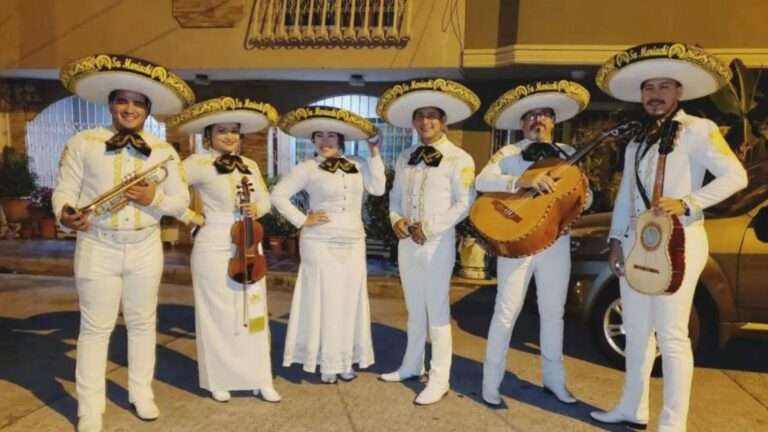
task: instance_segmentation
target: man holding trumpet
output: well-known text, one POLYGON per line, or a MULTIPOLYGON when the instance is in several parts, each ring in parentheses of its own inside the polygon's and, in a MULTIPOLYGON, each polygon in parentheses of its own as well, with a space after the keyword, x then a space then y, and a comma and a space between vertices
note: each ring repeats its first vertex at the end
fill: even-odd
POLYGON ((105 402, 105 375, 109 337, 114 328, 121 301, 128 335, 129 397, 138 417, 144 420, 155 420, 159 415, 151 387, 155 363, 156 317, 157 297, 164 262, 158 222, 163 215, 180 216, 188 206, 190 198, 178 155, 168 143, 144 130, 144 124, 150 112, 165 115, 177 113, 187 104, 194 102, 194 93, 179 77, 160 66, 128 56, 94 55, 76 61, 61 69, 63 85, 83 99, 109 105, 112 121, 110 126, 81 131, 68 141, 61 157, 57 182, 52 198, 54 211, 61 224, 78 232, 74 268, 81 318, 76 361, 76 387, 78 402, 78 431, 101 431, 105 402), (145 172, 155 166, 165 171, 159 178, 140 181, 120 192, 112 199, 128 201, 123 205, 107 206, 93 211, 80 211, 91 203, 103 201, 106 193, 122 189, 130 176, 145 172))

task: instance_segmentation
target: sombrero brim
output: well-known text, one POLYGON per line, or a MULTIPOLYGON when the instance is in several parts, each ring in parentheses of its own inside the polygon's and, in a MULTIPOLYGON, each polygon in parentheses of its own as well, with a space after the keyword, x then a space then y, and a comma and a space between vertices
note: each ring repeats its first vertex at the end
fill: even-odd
POLYGON ((641 84, 647 80, 665 78, 675 80, 682 84, 681 100, 688 100, 703 97, 715 92, 731 80, 732 72, 724 63, 698 46, 672 42, 656 42, 631 47, 613 56, 597 70, 595 81, 598 87, 608 94, 620 100, 631 102, 641 102, 641 84))
POLYGON ((545 92, 531 95, 509 105, 500 112, 496 118, 492 126, 497 129, 511 129, 516 130, 522 128, 521 118, 523 114, 534 109, 549 108, 555 112, 555 119, 556 123, 562 122, 572 118, 580 112, 582 108, 575 100, 561 93, 555 92, 545 92))
POLYGON ((430 107, 436 107, 442 109, 446 115, 446 124, 453 124, 464 120, 470 117, 474 112, 468 104, 464 101, 448 94, 432 90, 427 90, 409 93, 402 96, 393 102, 388 108, 384 118, 392 125, 403 128, 411 128, 412 124, 413 112, 421 108, 430 107))
POLYGON ((266 115, 250 110, 236 110, 234 111, 229 111, 210 113, 189 121, 179 126, 179 131, 185 134, 201 133, 208 125, 226 123, 236 123, 240 124, 240 133, 245 134, 256 133, 269 126, 271 122, 266 115))
POLYGON ((327 132, 333 132, 343 134, 347 140, 360 140, 367 139, 373 136, 366 133, 359 128, 343 121, 327 118, 318 117, 316 118, 311 118, 294 123, 293 125, 284 130, 284 132, 297 138, 311 138, 313 133, 318 131, 327 132))
POLYGON ((690 100, 706 96, 715 92, 722 86, 721 80, 715 75, 693 63, 681 60, 669 59, 650 59, 642 62, 634 63, 617 70, 607 84, 607 93, 620 100, 631 102, 641 102, 641 86, 643 82, 652 79, 663 78, 674 79, 682 84, 682 93, 681 100, 690 100))
POLYGON ((311 138, 313 131, 334 132, 342 134, 349 140, 361 140, 373 137, 377 132, 377 128, 368 120, 352 112, 337 108, 321 106, 311 106, 298 108, 283 115, 280 121, 279 126, 284 132, 297 138, 311 138))
POLYGON ((460 83, 442 78, 414 80, 398 84, 386 90, 380 98, 377 107, 377 114, 393 126, 404 128, 412 128, 413 112, 421 108, 434 107, 442 109, 446 115, 446 124, 452 124, 465 120, 473 114, 480 106, 480 99, 474 92, 460 83))
POLYGON ((108 104, 108 95, 115 90, 127 90, 143 94, 150 99, 152 107, 152 114, 165 115, 175 114, 183 110, 185 103, 177 96, 173 90, 158 82, 148 78, 128 72, 116 72, 100 72, 81 77, 74 85, 72 91, 80 97, 89 101, 100 104, 108 104))
POLYGON ((61 71, 60 78, 65 87, 82 98, 95 103, 108 104, 108 95, 115 90, 127 90, 143 94, 151 100, 153 114, 170 115, 178 113, 187 105, 194 103, 195 99, 194 92, 179 76, 163 67, 141 59, 122 55, 98 54, 82 58, 65 66, 61 71))

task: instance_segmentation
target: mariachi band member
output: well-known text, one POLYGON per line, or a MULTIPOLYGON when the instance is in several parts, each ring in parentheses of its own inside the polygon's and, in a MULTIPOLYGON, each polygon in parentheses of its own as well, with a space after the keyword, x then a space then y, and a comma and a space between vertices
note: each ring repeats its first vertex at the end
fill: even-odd
MULTIPOLYGON (((498 257, 498 283, 495 307, 488 334, 483 372, 482 397, 485 402, 494 406, 502 404, 499 388, 506 370, 506 356, 515 323, 523 304, 531 277, 535 276, 540 323, 540 335, 542 382, 543 389, 552 394, 562 403, 571 404, 577 401, 566 388, 562 352, 564 323, 563 318, 571 266, 570 249, 570 235, 561 235, 553 244, 532 255, 518 258, 498 257)), ((578 83, 563 80, 550 82, 537 82, 521 85, 507 92, 495 101, 485 116, 486 122, 495 129, 522 130, 523 140, 507 145, 495 153, 476 179, 476 189, 480 192, 503 192, 514 193, 528 189, 544 194, 552 192, 556 186, 555 180, 544 172, 534 176, 524 174, 529 167, 542 158, 567 158, 576 151, 568 145, 554 142, 553 132, 555 124, 570 119, 587 107, 590 93, 578 83)))
MULTIPOLYGON (((239 154, 243 135, 257 132, 275 123, 277 119, 277 111, 270 104, 228 97, 220 97, 201 102, 190 107, 167 123, 171 126, 178 126, 180 132, 188 134, 203 133, 204 153, 191 155, 183 162, 189 184, 201 197, 203 214, 188 209, 180 219, 186 223, 199 227, 194 239, 191 262, 195 307, 198 364, 200 386, 210 391, 213 399, 220 402, 230 401, 230 391, 247 390, 269 402, 278 402, 282 399, 274 388, 271 368, 269 320, 267 304, 266 279, 263 274, 253 283, 233 280, 228 273, 229 260, 238 252, 230 233, 235 222, 243 218, 257 219, 270 211, 269 195, 256 162, 239 154), (243 202, 243 179, 251 192, 250 202, 243 202)), ((253 239, 258 243, 256 253, 263 256, 259 239, 253 239)))
POLYGON ((109 339, 115 324, 121 302, 128 335, 128 395, 138 417, 144 420, 155 420, 159 415, 151 386, 155 365, 156 315, 158 292, 163 266, 163 255, 159 224, 162 215, 180 216, 189 205, 189 195, 178 154, 168 143, 143 129, 149 113, 164 115, 175 114, 194 101, 194 93, 180 77, 160 66, 134 57, 100 54, 79 59, 63 68, 60 77, 66 88, 87 101, 109 105, 112 121, 110 126, 81 131, 68 141, 61 156, 57 183, 52 199, 55 215, 62 225, 77 231, 74 271, 81 315, 76 364, 76 389, 78 400, 78 430, 82 432, 101 431, 105 402, 105 376, 109 339), (158 171, 149 169, 167 159, 163 166, 167 175, 139 182, 121 193, 128 205, 89 212, 75 210, 95 202, 106 192, 124 183, 125 175, 158 171))
POLYGON ((283 365, 287 367, 294 363, 301 363, 305 372, 314 373, 319 365, 322 383, 337 383, 337 376, 346 381, 356 378, 353 367, 366 368, 374 363, 367 281, 367 265, 362 210, 364 192, 377 196, 384 195, 386 186, 385 170, 378 146, 377 128, 367 120, 343 109, 319 106, 297 108, 281 117, 280 126, 283 131, 297 138, 312 139, 317 155, 298 164, 274 187, 271 202, 289 222, 300 229, 300 264, 293 295, 285 346, 283 365), (345 140, 361 140, 368 139, 370 155, 367 159, 345 156, 345 140), (291 202, 291 196, 303 190, 309 195, 309 211, 305 214, 291 202))
POLYGON ((380 375, 380 379, 387 382, 398 382, 421 376, 424 372, 424 352, 428 329, 432 345, 432 357, 428 383, 425 389, 419 393, 414 402, 419 405, 428 405, 438 402, 448 392, 452 354, 449 289, 456 255, 455 225, 466 217, 473 199, 474 161, 468 153, 450 141, 446 135, 446 125, 465 120, 479 108, 480 100, 472 91, 458 83, 443 79, 426 79, 401 83, 387 90, 380 99, 377 111, 380 117, 396 127, 413 128, 419 136, 419 145, 403 151, 397 160, 394 181, 390 197, 390 220, 398 239, 398 263, 408 312, 407 345, 401 365, 397 370, 380 375))
POLYGON ((691 345, 688 335, 688 323, 697 282, 708 258, 708 242, 704 227, 702 210, 720 202, 747 185, 747 177, 744 169, 712 121, 690 115, 680 108, 681 101, 703 97, 715 92, 730 80, 730 70, 717 59, 699 47, 680 43, 653 43, 630 48, 610 59, 597 73, 596 83, 606 93, 622 101, 640 103, 645 113, 644 129, 626 148, 623 176, 614 208, 610 234, 609 264, 613 273, 619 278, 623 312, 623 326, 626 332, 626 370, 624 388, 618 405, 606 412, 591 412, 592 418, 604 423, 625 423, 645 428, 649 418, 648 407, 649 379, 656 351, 652 334, 654 330, 661 352, 664 384, 662 409, 658 422, 658 431, 685 431, 693 372, 691 345), (648 197, 653 189, 663 133, 673 122, 679 123, 679 134, 670 153, 666 155, 665 172, 675 174, 665 176, 662 195, 655 210, 679 217, 684 233, 684 271, 680 288, 671 295, 646 295, 630 287, 625 276, 624 260, 635 240, 636 217, 651 207, 648 197), (703 185, 706 171, 714 174, 714 180, 703 185))

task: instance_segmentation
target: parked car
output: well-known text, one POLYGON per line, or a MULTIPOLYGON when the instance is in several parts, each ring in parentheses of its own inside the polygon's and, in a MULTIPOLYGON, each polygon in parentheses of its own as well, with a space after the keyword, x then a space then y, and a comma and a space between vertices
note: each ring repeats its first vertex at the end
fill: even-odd
MULTIPOLYGON (((689 323, 691 340, 695 352, 724 346, 731 336, 741 331, 768 326, 768 237, 768 160, 748 170, 749 186, 722 203, 705 211, 705 226, 709 240, 709 258, 698 284, 689 323)), ((595 344, 615 365, 623 367, 625 336, 618 279, 610 272, 607 261, 608 251, 607 236, 610 224, 610 212, 584 216, 572 229, 572 272, 568 303, 569 312, 575 312, 589 327, 595 344)))

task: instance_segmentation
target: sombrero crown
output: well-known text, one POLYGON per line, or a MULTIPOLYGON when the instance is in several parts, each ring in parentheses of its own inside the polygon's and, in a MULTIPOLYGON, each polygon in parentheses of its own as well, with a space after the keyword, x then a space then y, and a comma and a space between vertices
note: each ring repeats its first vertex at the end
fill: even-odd
POLYGON ((555 112, 555 121, 560 122, 570 119, 586 108, 590 99, 590 94, 588 90, 576 82, 565 80, 558 81, 541 81, 520 85, 506 92, 494 101, 484 116, 485 122, 492 127, 498 129, 521 129, 521 117, 527 112, 535 109, 550 108, 555 112))
POLYGON ((142 59, 123 55, 97 54, 76 60, 63 67, 60 73, 60 78, 65 88, 84 99, 101 104, 108 104, 108 94, 115 90, 129 90, 143 94, 151 100, 153 114, 169 115, 178 113, 187 105, 195 102, 195 94, 184 80, 164 67, 142 59))
POLYGON ((209 125, 221 123, 240 123, 240 132, 245 134, 257 132, 268 126, 274 125, 278 119, 278 114, 275 108, 267 103, 229 97, 219 97, 200 102, 187 108, 181 113, 167 120, 167 126, 177 126, 182 133, 189 134, 199 132, 209 125))
POLYGON ((408 128, 412 127, 412 115, 415 110, 426 107, 436 107, 442 109, 445 113, 447 118, 446 123, 450 124, 465 120, 480 108, 480 99, 472 90, 457 82, 441 78, 413 80, 395 85, 384 92, 380 98, 377 107, 377 112, 379 116, 392 125, 399 127, 408 128))
POLYGON ((376 135, 377 129, 370 121, 350 111, 338 108, 323 106, 308 106, 295 109, 283 115, 278 126, 286 133, 298 138, 311 138, 312 133, 318 131, 334 132, 342 134, 348 139, 353 140, 367 139, 376 135))
POLYGON ((694 99, 711 94, 730 81, 732 74, 728 67, 718 59, 701 48, 693 45, 670 42, 659 42, 635 46, 617 54, 607 61, 596 73, 596 84, 606 93, 618 99, 631 102, 641 102, 641 86, 644 81, 657 78, 667 78, 676 80, 682 84, 682 100, 694 99))

